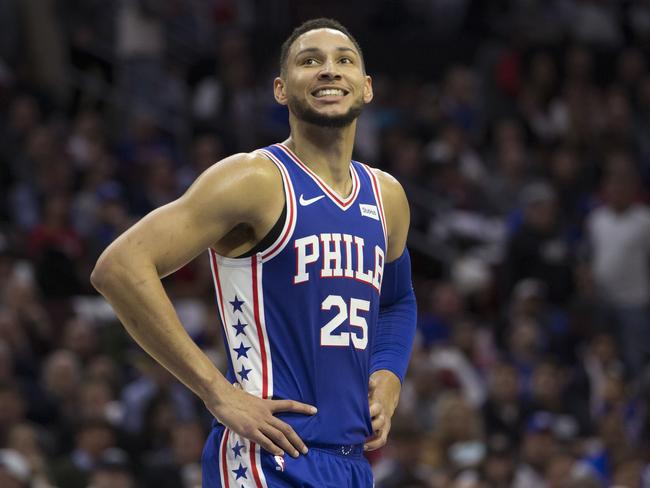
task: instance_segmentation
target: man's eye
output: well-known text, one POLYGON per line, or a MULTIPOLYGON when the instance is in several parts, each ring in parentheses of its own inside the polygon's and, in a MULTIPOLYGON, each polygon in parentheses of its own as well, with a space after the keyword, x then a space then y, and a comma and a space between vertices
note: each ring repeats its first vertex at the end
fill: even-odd
POLYGON ((352 60, 350 58, 346 57, 342 58, 341 58, 340 62, 346 64, 351 64, 352 62, 352 60))
POLYGON ((303 65, 312 65, 316 64, 316 60, 312 58, 308 58, 303 61, 303 65))

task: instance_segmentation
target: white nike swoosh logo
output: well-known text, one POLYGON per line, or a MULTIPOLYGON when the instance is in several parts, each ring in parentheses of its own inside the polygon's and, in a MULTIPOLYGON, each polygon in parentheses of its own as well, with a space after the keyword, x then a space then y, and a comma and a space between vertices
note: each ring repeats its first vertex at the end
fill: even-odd
POLYGON ((300 205, 305 206, 307 206, 325 197, 325 195, 322 195, 308 199, 305 199, 303 194, 301 194, 299 200, 300 205))

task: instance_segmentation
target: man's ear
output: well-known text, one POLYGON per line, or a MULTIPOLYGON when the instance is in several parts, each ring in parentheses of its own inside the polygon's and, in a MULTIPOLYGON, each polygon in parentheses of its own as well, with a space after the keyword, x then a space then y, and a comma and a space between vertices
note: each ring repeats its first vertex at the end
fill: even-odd
POLYGON ((287 105, 286 84, 284 80, 280 77, 276 77, 273 82, 274 96, 277 102, 281 105, 287 105))
POLYGON ((366 104, 371 102, 373 98, 372 78, 368 75, 366 75, 366 78, 363 91, 363 100, 366 104))

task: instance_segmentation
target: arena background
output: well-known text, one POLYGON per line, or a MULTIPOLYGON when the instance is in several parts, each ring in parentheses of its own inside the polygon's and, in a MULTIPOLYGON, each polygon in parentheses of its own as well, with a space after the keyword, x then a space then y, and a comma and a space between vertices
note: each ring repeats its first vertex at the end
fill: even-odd
MULTIPOLYGON (((271 97, 281 42, 298 23, 310 17, 331 15, 349 27, 362 45, 376 96, 359 121, 355 158, 392 172, 406 188, 412 207, 411 249, 419 308, 418 338, 388 446, 370 455, 379 488, 399 487, 514 488, 650 487, 650 387, 648 361, 650 346, 650 211, 646 205, 650 175, 650 0, 434 0, 337 2, 274 0, 5 0, 0 3, 0 443, 0 486, 7 488, 199 487, 201 449, 211 420, 200 402, 143 354, 126 335, 103 300, 92 289, 87 278, 99 254, 119 234, 147 212, 178 197, 202 170, 226 155, 285 139, 288 115, 271 97)), ((225 362, 207 256, 202 256, 164 281, 188 332, 222 368, 225 362)))

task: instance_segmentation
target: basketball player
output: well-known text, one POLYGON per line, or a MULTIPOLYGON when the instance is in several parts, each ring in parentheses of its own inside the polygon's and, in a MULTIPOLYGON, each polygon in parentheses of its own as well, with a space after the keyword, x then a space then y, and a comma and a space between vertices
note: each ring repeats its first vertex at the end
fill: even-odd
POLYGON ((117 239, 101 256, 91 277, 93 284, 108 300, 131 335, 152 356, 201 398, 216 420, 203 452, 203 487, 372 487, 372 474, 362 452, 385 444, 407 365, 415 328, 415 302, 410 279, 410 261, 405 247, 410 213, 402 187, 390 175, 351 160, 357 117, 373 96, 371 78, 366 74, 361 49, 349 32, 335 20, 316 19, 299 26, 282 46, 280 76, 274 80, 274 98, 289 109, 291 133, 286 142, 224 159, 204 172, 181 198, 152 212, 117 239), (229 363, 228 374, 224 377, 186 334, 161 284, 161 280, 208 248, 229 363))

